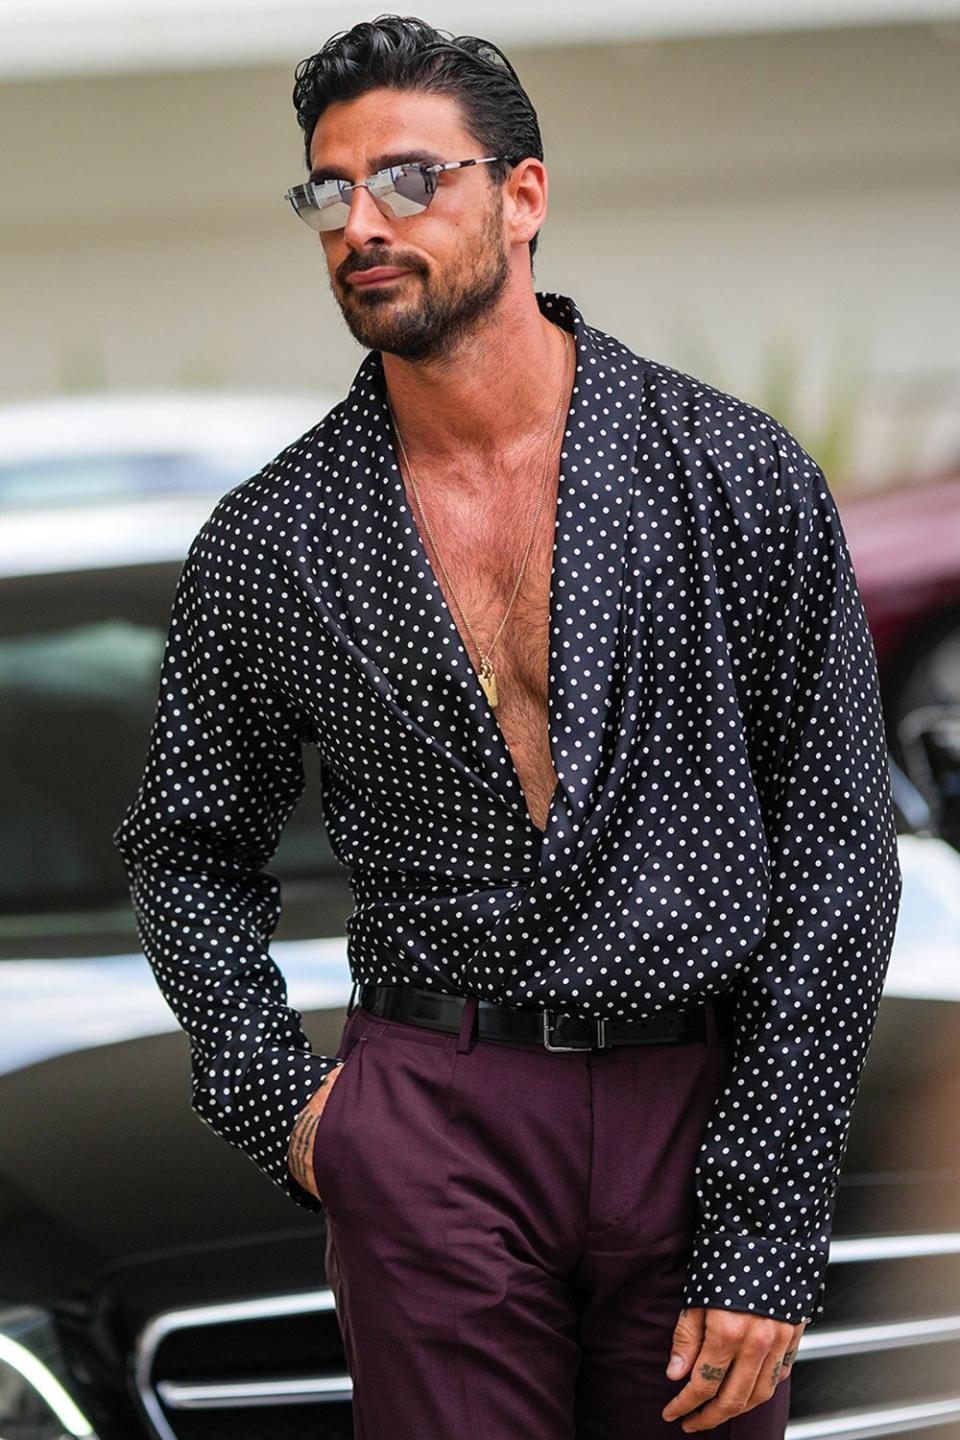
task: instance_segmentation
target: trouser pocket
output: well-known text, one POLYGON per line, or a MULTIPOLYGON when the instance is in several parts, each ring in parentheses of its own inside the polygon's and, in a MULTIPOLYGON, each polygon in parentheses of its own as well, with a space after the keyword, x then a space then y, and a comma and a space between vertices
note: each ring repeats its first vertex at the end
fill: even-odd
POLYGON ((354 1072, 359 1070, 363 1050, 367 1037, 359 1033, 356 1021, 358 1012, 354 1011, 345 1024, 337 1054, 343 1062, 339 1068, 331 1091, 327 1098, 315 1129, 312 1150, 312 1166, 315 1183, 322 1199, 326 1205, 328 1194, 332 1192, 340 1146, 337 1139, 341 1111, 350 1109, 348 1092, 353 1086, 354 1072))

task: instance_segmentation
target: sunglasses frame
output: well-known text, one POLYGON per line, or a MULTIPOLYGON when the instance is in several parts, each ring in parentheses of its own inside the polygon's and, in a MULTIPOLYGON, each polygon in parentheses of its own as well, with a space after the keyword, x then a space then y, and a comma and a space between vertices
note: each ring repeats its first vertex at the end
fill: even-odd
POLYGON ((513 156, 487 156, 427 165, 422 162, 412 161, 386 167, 355 183, 336 177, 316 182, 309 182, 289 188, 282 197, 289 202, 295 213, 308 227, 319 234, 344 228, 345 221, 335 225, 313 225, 307 215, 311 213, 320 218, 332 206, 345 203, 349 209, 350 200, 345 200, 346 194, 357 188, 366 188, 381 209, 386 205, 388 215, 395 219, 422 213, 429 207, 438 187, 436 181, 426 183, 426 199, 422 204, 400 195, 402 201, 412 209, 398 212, 389 204, 389 196, 398 194, 395 188, 395 181, 411 171, 418 171, 425 177, 434 177, 440 172, 503 160, 513 164, 513 156), (327 191, 321 202, 320 187, 336 185, 338 194, 327 191))

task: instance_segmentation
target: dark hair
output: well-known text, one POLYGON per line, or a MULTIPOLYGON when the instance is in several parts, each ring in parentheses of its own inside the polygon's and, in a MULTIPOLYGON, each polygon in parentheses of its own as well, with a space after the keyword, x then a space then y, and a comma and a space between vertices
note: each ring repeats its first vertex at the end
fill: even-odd
MULTIPOLYGON (((544 159, 537 114, 511 63, 494 43, 469 35, 455 37, 415 17, 386 14, 333 35, 318 52, 296 66, 293 99, 299 124, 305 133, 305 158, 309 170, 311 140, 316 121, 330 103, 354 99, 375 88, 418 90, 450 95, 460 102, 466 125, 485 153, 510 157, 512 164, 528 156, 544 159)), ((502 184, 508 172, 508 161, 485 166, 494 185, 502 184)), ((536 233, 529 242, 531 263, 537 243, 536 233)))

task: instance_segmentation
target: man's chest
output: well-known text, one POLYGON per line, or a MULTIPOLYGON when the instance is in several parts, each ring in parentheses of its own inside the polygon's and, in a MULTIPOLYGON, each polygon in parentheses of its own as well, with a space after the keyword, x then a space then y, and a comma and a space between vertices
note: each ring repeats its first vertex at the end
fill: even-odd
POLYGON ((474 669, 479 671, 481 656, 489 656, 494 671, 497 703, 493 711, 511 753, 533 819, 542 829, 556 781, 548 741, 548 690, 550 603, 557 495, 556 479, 549 476, 543 488, 526 483, 493 499, 472 494, 427 495, 417 483, 427 516, 425 521, 410 486, 407 495, 420 539, 441 593, 474 669))

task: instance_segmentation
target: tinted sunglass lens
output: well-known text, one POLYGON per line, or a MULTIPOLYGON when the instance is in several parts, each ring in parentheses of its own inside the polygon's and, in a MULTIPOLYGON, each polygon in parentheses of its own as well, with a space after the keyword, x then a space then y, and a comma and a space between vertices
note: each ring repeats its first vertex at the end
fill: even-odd
POLYGON ((338 200, 310 211, 308 221, 315 230, 322 231, 343 228, 348 221, 350 212, 349 205, 342 200, 338 200))
POLYGON ((298 215, 309 227, 318 232, 341 228, 346 224, 349 216, 349 207, 341 200, 321 205, 306 204, 298 208, 298 215))
MULTIPOLYGON (((378 203, 391 214, 400 217, 421 213, 428 205, 436 190, 436 176, 417 166, 392 166, 379 172, 368 181, 368 188, 378 203)), ((343 228, 349 221, 352 187, 347 187, 346 195, 325 198, 318 205, 313 187, 298 187, 288 197, 298 217, 312 229, 319 232, 343 228)))
POLYGON ((394 187, 397 194, 412 203, 425 207, 432 196, 436 187, 436 177, 419 169, 403 167, 395 172, 394 187))

